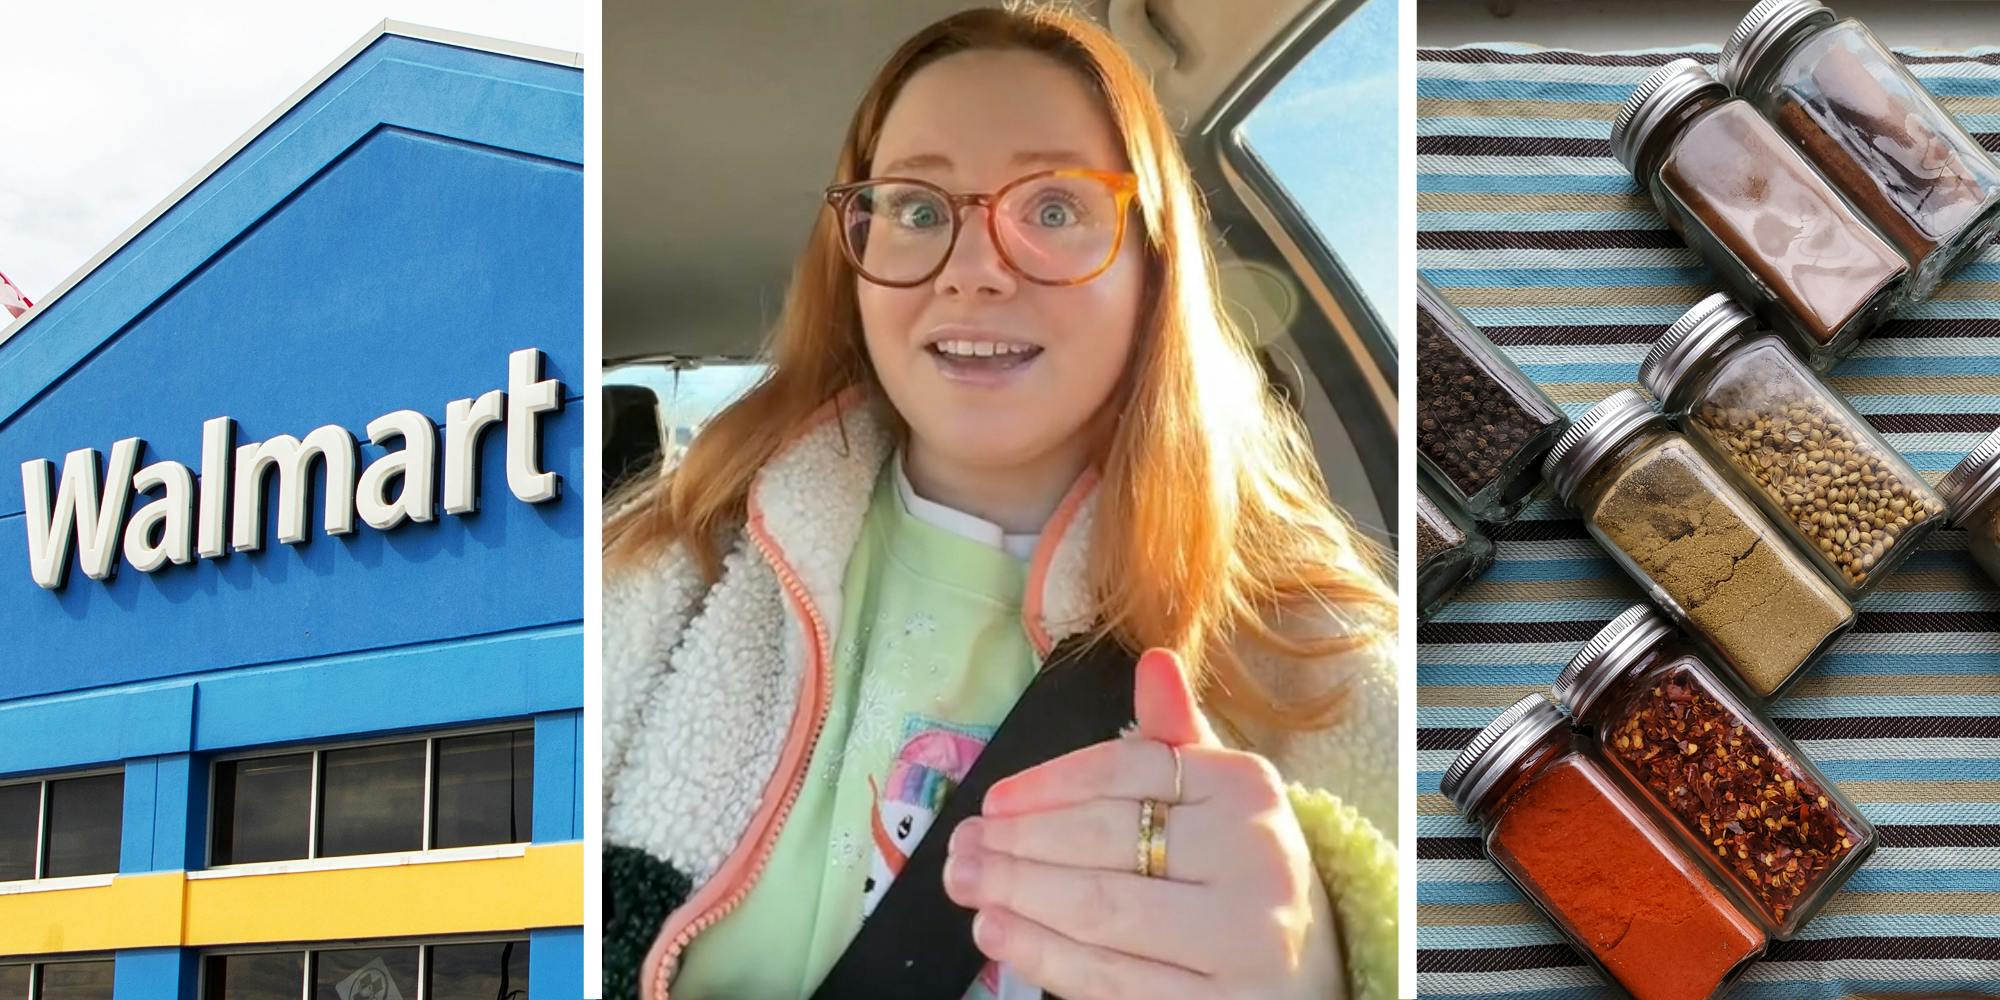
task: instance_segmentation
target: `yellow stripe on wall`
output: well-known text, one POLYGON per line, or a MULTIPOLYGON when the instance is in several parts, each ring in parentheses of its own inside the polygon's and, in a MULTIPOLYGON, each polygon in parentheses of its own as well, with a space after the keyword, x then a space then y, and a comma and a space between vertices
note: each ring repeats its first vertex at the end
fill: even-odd
POLYGON ((581 843, 529 846, 521 856, 188 880, 182 872, 119 876, 108 886, 0 896, 0 955, 48 954, 143 947, 224 945, 450 934, 577 926, 584 923, 583 887, 584 849, 581 843))
POLYGON ((0 956, 113 950, 119 948, 175 946, 182 939, 183 872, 118 876, 108 885, 0 895, 0 956))

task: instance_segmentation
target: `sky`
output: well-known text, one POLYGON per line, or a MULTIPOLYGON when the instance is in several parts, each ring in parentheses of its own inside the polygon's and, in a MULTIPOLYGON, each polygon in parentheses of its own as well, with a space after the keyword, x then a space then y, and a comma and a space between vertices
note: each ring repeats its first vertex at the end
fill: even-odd
POLYGON ((227 0, 167 4, 123 1, 10 3, 6 15, 7 49, 0 60, 0 271, 37 303, 385 18, 575 52, 585 50, 585 0, 313 0, 309 3, 227 0))
POLYGON ((1382 318, 1394 328, 1397 319, 1398 161, 1397 4, 1392 0, 1367 0, 1317 45, 1246 119, 1244 129, 1252 146, 1322 234, 1382 318))

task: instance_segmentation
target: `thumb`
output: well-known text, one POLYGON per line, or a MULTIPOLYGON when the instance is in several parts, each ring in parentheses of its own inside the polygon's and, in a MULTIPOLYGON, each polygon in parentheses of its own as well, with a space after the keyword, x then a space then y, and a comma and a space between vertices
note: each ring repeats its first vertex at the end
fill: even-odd
POLYGON ((1156 646, 1140 657, 1135 670, 1134 706, 1139 736, 1173 745, 1200 744, 1218 745, 1218 741, 1199 709, 1178 655, 1170 650, 1156 646))

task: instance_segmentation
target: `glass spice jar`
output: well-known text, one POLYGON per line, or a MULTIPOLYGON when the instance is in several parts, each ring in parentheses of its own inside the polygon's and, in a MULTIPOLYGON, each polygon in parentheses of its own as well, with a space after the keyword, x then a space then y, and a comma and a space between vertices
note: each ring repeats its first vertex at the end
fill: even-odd
POLYGON ((1966 531, 1968 551, 1991 579, 2000 582, 2000 503, 1994 502, 2000 495, 2000 430, 1996 430, 1981 441, 1952 469, 1939 481, 1938 490, 1950 508, 1952 521, 1966 531))
POLYGON ((1535 693, 1515 703, 1474 737, 1443 774, 1439 791, 1480 828, 1483 851, 1598 971, 1638 1000, 1703 1000, 1717 996, 1768 947, 1768 934, 1713 883, 1710 877, 1593 757, 1581 751, 1564 715, 1543 696, 1535 693))
POLYGON ((1853 18, 1842 20, 1817 0, 1764 0, 1751 9, 1726 40, 1717 71, 1722 83, 1757 107, 1914 266, 1907 294, 1912 301, 1928 296, 1942 278, 1993 235, 2000 222, 2000 167, 1864 24, 1853 18))
POLYGON ((1540 484, 1539 461, 1568 424, 1563 414, 1496 346, 1466 320, 1436 289, 1418 278, 1418 449, 1422 462, 1449 496, 1477 520, 1492 523, 1508 521, 1526 504, 1540 484))
POLYGON ((1851 601, 1860 598, 1942 522, 1945 504, 1869 423, 1801 362, 1777 336, 1760 330, 1755 318, 1722 292, 1700 301, 1674 323, 1652 347, 1639 367, 1639 380, 1661 403, 1662 409, 1752 497, 1851 601))
POLYGON ((1425 621, 1462 586, 1487 568, 1493 560, 1495 547, 1466 514, 1447 498, 1434 497, 1430 482, 1421 482, 1416 504, 1416 532, 1419 606, 1418 621, 1425 621))
POLYGON ((1582 416, 1554 446, 1545 465, 1545 477, 1558 497, 1582 515, 1587 527, 1651 598, 1711 648, 1758 697, 1775 697, 1855 621, 1852 607, 1699 447, 1671 427, 1637 390, 1627 389, 1608 397, 1582 416))
POLYGON ((1728 289, 1774 329, 1785 333, 1816 370, 1826 370, 1878 323, 1898 300, 1910 268, 1902 256, 1836 193, 1823 176, 1748 102, 1730 97, 1726 88, 1693 60, 1677 58, 1645 78, 1622 107, 1613 124, 1610 141, 1615 155, 1645 185, 1668 223, 1705 259, 1728 289))
POLYGON ((1686 849, 1710 862, 1722 881, 1777 940, 1791 939, 1873 850, 1876 836, 1866 819, 1769 719, 1745 702, 1661 616, 1647 605, 1635 605, 1612 620, 1563 668, 1554 685, 1554 699, 1590 738, 1587 745, 1645 801, 1658 810, 1686 849))

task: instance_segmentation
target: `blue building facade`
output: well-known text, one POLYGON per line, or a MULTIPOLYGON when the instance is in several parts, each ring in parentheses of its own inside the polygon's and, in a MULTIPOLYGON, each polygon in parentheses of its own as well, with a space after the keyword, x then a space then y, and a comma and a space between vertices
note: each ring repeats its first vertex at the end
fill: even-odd
POLYGON ((0 913, 0 998, 321 997, 356 1000, 582 995, 583 78, 574 57, 385 24, 0 339, 0 913))

